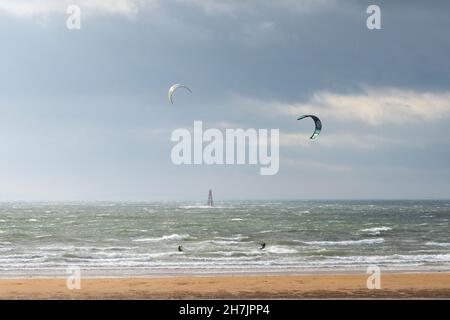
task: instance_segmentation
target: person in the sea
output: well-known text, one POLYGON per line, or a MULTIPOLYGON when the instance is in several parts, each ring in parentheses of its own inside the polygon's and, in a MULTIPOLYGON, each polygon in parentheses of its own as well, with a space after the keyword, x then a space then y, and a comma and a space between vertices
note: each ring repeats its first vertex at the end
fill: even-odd
POLYGON ((261 245, 260 250, 264 250, 266 246, 266 243, 265 242, 261 243, 261 245))
POLYGON ((180 244, 178 247, 178 251, 181 252, 183 251, 183 248, 180 244))

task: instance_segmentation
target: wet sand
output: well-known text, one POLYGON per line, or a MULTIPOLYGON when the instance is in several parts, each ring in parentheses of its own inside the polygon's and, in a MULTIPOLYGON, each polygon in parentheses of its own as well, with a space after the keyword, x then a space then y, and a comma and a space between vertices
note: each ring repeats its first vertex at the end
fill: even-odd
POLYGON ((364 274, 340 275, 278 275, 256 276, 200 276, 144 278, 127 278, 81 279, 81 290, 69 290, 66 285, 66 279, 6 279, 0 280, 0 299, 201 299, 293 299, 316 298, 450 298, 450 273, 418 273, 416 274, 386 274, 381 276, 381 289, 367 290, 366 282, 368 275, 364 274))

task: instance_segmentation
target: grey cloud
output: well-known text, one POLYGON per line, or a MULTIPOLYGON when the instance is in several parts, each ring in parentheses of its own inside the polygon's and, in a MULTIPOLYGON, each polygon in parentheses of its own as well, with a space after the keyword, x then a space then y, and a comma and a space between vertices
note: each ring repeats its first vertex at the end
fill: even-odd
POLYGON ((420 197, 420 186, 427 190, 423 197, 449 197, 450 188, 447 171, 450 158, 448 118, 439 116, 446 111, 431 108, 432 119, 426 122, 426 113, 404 114, 384 105, 383 121, 374 126, 360 117, 355 121, 358 111, 353 104, 346 112, 355 116, 351 120, 326 114, 329 109, 310 99, 316 92, 326 92, 336 97, 365 97, 377 101, 376 97, 365 92, 363 88, 378 88, 429 95, 445 103, 450 85, 450 42, 444 34, 450 27, 449 2, 381 1, 383 30, 369 31, 365 26, 367 1, 257 1, 231 1, 216 9, 211 1, 160 1, 155 8, 137 1, 130 20, 129 14, 101 14, 84 17, 81 32, 70 32, 65 27, 66 14, 53 14, 44 27, 36 24, 33 18, 20 18, 0 10, 0 69, 0 132, 3 140, 0 144, 4 155, 0 161, 0 188, 3 199, 57 198, 62 199, 171 199, 203 197, 205 189, 211 187, 219 189, 223 198, 330 197, 420 197), (280 175, 266 179, 259 177, 256 168, 238 167, 174 167, 170 161, 170 132, 175 128, 192 126, 193 120, 203 120, 208 127, 221 123, 239 127, 278 128, 291 139, 290 145, 282 147, 280 175), (285 114, 278 116, 261 111, 260 107, 274 101, 281 106, 308 106, 324 113, 324 130, 318 143, 307 146, 300 141, 309 129, 285 114), (173 106, 167 104, 167 89, 175 82, 188 83, 195 93, 173 106), (386 123, 385 114, 391 112, 415 121, 405 121, 399 128, 395 123, 386 123), (253 99, 256 103, 245 102, 241 97, 253 99), (375 147, 360 148, 365 142, 375 147), (233 188, 238 178, 240 185, 233 188))

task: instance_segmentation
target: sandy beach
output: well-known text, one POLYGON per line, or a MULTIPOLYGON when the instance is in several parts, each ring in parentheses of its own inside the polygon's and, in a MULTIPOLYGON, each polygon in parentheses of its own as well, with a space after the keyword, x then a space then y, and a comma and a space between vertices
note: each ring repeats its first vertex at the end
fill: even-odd
POLYGON ((450 273, 418 273, 416 274, 387 274, 382 276, 380 289, 369 290, 366 286, 367 275, 285 275, 251 276, 213 276, 203 277, 199 276, 181 277, 135 278, 85 279, 81 281, 81 290, 67 290, 65 279, 6 279, 0 280, 0 299, 240 299, 280 299, 327 298, 450 298, 450 273))

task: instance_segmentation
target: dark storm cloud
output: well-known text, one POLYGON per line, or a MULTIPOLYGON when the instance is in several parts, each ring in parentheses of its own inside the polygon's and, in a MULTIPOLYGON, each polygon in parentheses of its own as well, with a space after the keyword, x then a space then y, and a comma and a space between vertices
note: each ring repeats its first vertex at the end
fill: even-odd
MULTIPOLYGON (((299 1, 217 2, 193 1, 151 1, 151 6, 131 1, 130 10, 108 14, 89 13, 83 19, 82 30, 72 33, 65 28, 65 14, 53 9, 46 13, 19 17, 0 6, 0 68, 4 71, 0 77, 1 146, 6 154, 0 161, 3 176, 1 190, 4 198, 113 199, 131 199, 193 198, 203 194, 209 186, 219 189, 223 197, 371 197, 418 197, 422 185, 428 187, 424 197, 449 197, 450 189, 446 175, 449 161, 447 108, 443 107, 442 116, 398 124, 393 123, 369 125, 360 118, 325 117, 323 140, 314 146, 287 144, 282 146, 282 166, 277 177, 258 177, 254 168, 203 168, 174 167, 170 161, 170 131, 181 126, 191 128, 193 120, 200 119, 210 126, 225 123, 242 127, 280 128, 282 134, 292 134, 296 140, 311 133, 290 114, 261 112, 263 106, 314 105, 312 98, 318 92, 326 92, 344 97, 360 97, 368 87, 384 94, 386 90, 393 89, 418 95, 425 92, 436 94, 432 112, 440 113, 435 105, 444 101, 450 84, 450 42, 446 35, 450 29, 450 2, 396 1, 378 1, 382 11, 382 30, 369 31, 366 27, 368 1, 299 1), (195 93, 182 104, 167 105, 167 87, 176 82, 188 83, 195 93), (247 190, 233 188, 238 172, 247 190), (296 181, 313 188, 295 187, 296 181)), ((356 104, 352 112, 361 112, 356 104)))

